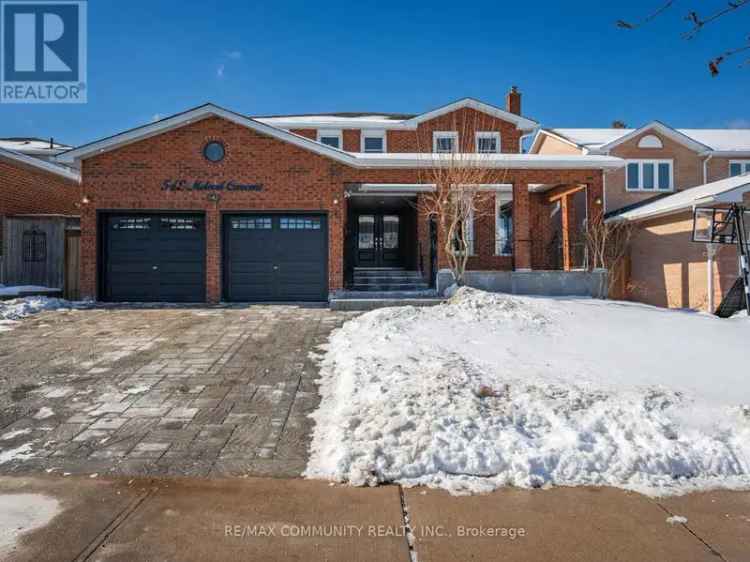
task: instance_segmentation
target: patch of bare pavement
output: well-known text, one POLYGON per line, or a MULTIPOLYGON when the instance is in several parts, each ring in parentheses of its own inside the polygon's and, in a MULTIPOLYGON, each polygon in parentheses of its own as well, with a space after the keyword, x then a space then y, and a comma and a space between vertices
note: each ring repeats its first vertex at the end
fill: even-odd
POLYGON ((356 488, 300 479, 117 479, 47 476, 43 477, 0 477, 0 559, 11 562, 78 561, 132 561, 151 560, 188 562, 265 560, 392 561, 414 562, 483 560, 546 561, 750 561, 750 492, 715 492, 659 500, 608 488, 563 488, 533 491, 508 489, 481 496, 453 497, 441 491, 419 488, 405 489, 395 486, 356 488))
POLYGON ((140 307, 133 305, 46 312, 24 320, 10 332, 0 333, 0 474, 70 473, 133 476, 298 476, 306 465, 312 422, 308 416, 320 403, 316 385, 318 367, 311 355, 352 313, 337 313, 321 307, 295 306, 140 307))

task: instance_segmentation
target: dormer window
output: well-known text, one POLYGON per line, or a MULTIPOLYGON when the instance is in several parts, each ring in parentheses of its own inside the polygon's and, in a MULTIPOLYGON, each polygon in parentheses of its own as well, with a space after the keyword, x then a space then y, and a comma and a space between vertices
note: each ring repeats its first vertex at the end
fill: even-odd
POLYGON ((458 146, 458 133, 454 131, 448 132, 433 132, 433 151, 436 153, 448 153, 457 152, 458 146))
POLYGON ((476 132, 476 153, 500 153, 500 133, 496 132, 476 132))
POLYGON ((340 130, 318 130, 318 136, 317 138, 318 142, 337 149, 342 149, 343 144, 342 131, 340 130))
POLYGON ((386 135, 384 130, 365 130, 362 134, 362 152, 369 153, 381 153, 386 152, 386 135))

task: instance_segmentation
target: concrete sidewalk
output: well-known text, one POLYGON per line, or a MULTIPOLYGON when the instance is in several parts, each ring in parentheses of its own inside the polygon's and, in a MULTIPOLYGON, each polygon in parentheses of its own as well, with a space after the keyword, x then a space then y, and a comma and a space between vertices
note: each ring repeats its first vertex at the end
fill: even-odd
POLYGON ((532 491, 509 489, 482 496, 452 497, 441 491, 386 486, 372 489, 341 486, 317 481, 264 479, 207 480, 182 479, 116 480, 68 477, 0 478, 0 559, 12 561, 210 561, 239 560, 420 561, 512 560, 517 561, 750 561, 750 493, 713 492, 657 501, 640 495, 607 488, 565 488, 532 491))

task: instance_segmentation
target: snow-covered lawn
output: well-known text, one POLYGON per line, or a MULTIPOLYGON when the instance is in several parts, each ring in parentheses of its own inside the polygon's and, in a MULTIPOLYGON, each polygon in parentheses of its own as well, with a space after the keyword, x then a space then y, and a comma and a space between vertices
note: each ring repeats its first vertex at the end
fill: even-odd
POLYGON ((610 485, 658 495, 712 487, 750 488, 750 321, 744 317, 722 320, 698 313, 665 310, 632 303, 578 299, 557 299, 496 295, 464 288, 446 304, 432 308, 394 308, 375 311, 351 320, 332 335, 321 359, 321 407, 313 414, 316 424, 307 476, 365 485, 385 482, 442 487, 456 493, 487 491, 501 486, 610 485))
POLYGON ((36 296, 34 297, 26 297, 4 301, 0 301, 0 332, 10 330, 16 325, 18 321, 28 316, 47 310, 54 310, 75 307, 77 304, 61 299, 36 296))

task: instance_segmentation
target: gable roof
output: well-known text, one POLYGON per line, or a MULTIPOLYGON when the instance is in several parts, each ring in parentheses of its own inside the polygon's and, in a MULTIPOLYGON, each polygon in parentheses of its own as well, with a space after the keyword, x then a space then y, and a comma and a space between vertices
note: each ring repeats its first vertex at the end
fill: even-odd
POLYGON ((0 160, 4 160, 20 166, 53 174, 68 180, 76 182, 80 182, 80 177, 79 173, 64 166, 56 164, 31 156, 10 150, 0 148, 0 160))
POLYGON ((90 143, 83 145, 61 154, 56 158, 60 161, 71 163, 136 142, 159 135, 186 125, 212 117, 218 117, 245 127, 260 133, 306 148, 313 152, 341 161, 347 161, 348 154, 340 150, 272 126, 212 104, 208 103, 181 113, 90 143))
POLYGON ((257 121, 277 127, 290 129, 295 128, 376 128, 414 130, 420 124, 448 113, 465 108, 471 108, 511 123, 523 131, 530 131, 535 129, 540 125, 533 120, 520 116, 479 100, 467 97, 419 115, 391 114, 387 113, 338 113, 259 117, 253 117, 257 121))
POLYGON ((710 147, 693 139, 685 134, 658 121, 653 121, 647 124, 605 144, 592 151, 599 152, 605 152, 633 139, 642 134, 652 130, 657 132, 679 144, 680 144, 698 152, 711 151, 710 147))
POLYGON ((460 109, 469 108, 482 112, 502 120, 513 123, 518 128, 524 131, 530 131, 535 129, 539 126, 538 122, 507 111, 487 103, 468 97, 456 101, 428 112, 418 115, 404 122, 404 128, 415 128, 419 124, 460 109))
POLYGON ((580 149, 594 153, 602 152, 642 133, 653 127, 666 136, 680 143, 685 144, 699 152, 710 152, 716 155, 737 156, 750 155, 750 129, 673 129, 657 121, 638 129, 598 128, 563 128, 541 129, 532 145, 532 151, 538 149, 538 139, 543 135, 548 135, 570 143, 580 149))
POLYGON ((61 154, 57 157, 58 161, 72 163, 152 137, 210 117, 219 117, 271 137, 287 142, 355 168, 424 168, 448 165, 452 158, 458 157, 471 161, 481 162, 483 166, 494 168, 523 169, 601 169, 622 167, 625 163, 619 158, 601 155, 574 155, 478 154, 446 155, 427 153, 422 154, 400 153, 349 153, 211 104, 206 104, 191 110, 84 145, 61 154))
POLYGON ((649 202, 634 209, 628 209, 618 213, 609 220, 619 221, 638 221, 690 210, 698 206, 708 206, 715 204, 742 202, 744 194, 750 192, 750 174, 744 174, 695 187, 658 199, 649 202))

